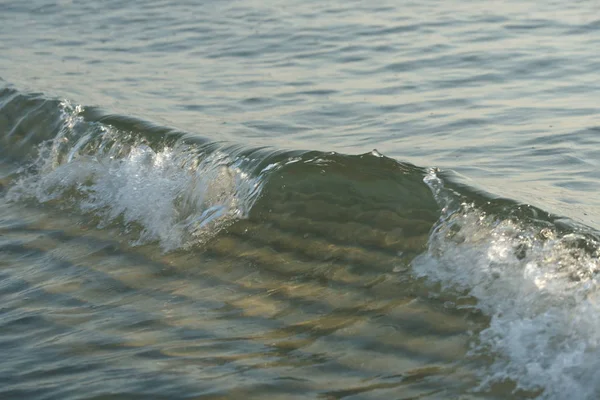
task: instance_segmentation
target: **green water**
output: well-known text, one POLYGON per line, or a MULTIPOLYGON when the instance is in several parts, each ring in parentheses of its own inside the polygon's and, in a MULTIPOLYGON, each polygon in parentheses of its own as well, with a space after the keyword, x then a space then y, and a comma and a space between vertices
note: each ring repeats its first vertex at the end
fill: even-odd
POLYGON ((593 2, 429 2, 265 2, 63 1, 37 0, 0 2, 0 399, 137 399, 296 398, 359 399, 598 398, 598 293, 600 204, 595 193, 600 184, 598 146, 598 5, 593 2))

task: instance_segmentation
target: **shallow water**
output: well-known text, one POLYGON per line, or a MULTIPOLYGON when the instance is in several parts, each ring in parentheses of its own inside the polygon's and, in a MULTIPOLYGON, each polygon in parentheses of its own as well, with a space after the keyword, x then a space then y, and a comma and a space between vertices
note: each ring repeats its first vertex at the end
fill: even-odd
POLYGON ((0 367, 0 398, 73 399, 128 398, 536 398, 598 398, 598 288, 600 204, 594 193, 600 187, 597 56, 600 7, 594 2, 506 2, 499 6, 463 1, 418 3, 308 2, 133 2, 0 1, 0 345, 4 357, 0 367))

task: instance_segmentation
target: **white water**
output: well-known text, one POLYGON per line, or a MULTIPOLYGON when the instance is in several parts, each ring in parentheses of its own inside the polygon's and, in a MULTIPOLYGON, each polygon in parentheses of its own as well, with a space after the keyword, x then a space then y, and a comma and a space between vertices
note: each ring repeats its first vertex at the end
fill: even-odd
POLYGON ((20 201, 32 198, 42 203, 56 202, 65 207, 75 207, 100 218, 100 226, 116 222, 124 224, 127 232, 135 231, 137 238, 132 244, 137 244, 158 241, 164 250, 191 246, 210 237, 233 220, 245 217, 259 194, 262 187, 260 177, 252 177, 242 168, 247 159, 235 159, 224 152, 214 151, 208 154, 200 154, 191 146, 183 144, 153 149, 142 139, 134 139, 128 143, 124 141, 132 138, 108 125, 86 123, 80 116, 83 108, 64 103, 64 125, 57 137, 41 146, 38 159, 33 163, 33 170, 13 186, 7 195, 10 201, 20 201))
POLYGON ((477 307, 491 318, 488 328, 480 332, 473 344, 472 357, 493 353, 493 360, 487 369, 481 373, 480 390, 486 390, 492 384, 510 379, 518 383, 517 389, 543 391, 539 398, 552 399, 594 399, 600 397, 600 299, 598 272, 600 267, 598 245, 593 239, 579 234, 560 234, 551 226, 533 226, 506 218, 489 215, 471 204, 460 204, 452 192, 444 188, 442 182, 432 170, 425 179, 443 208, 443 216, 431 235, 428 251, 414 261, 413 266, 416 275, 441 284, 443 290, 467 293, 478 300, 477 307), (582 248, 583 242, 588 250, 582 248))

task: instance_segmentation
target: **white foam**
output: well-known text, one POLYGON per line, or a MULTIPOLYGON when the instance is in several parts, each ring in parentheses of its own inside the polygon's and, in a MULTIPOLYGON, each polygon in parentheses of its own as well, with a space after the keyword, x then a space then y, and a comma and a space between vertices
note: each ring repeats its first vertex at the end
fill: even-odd
POLYGON ((135 244, 158 241, 165 250, 189 246, 208 238, 232 221, 246 216, 260 192, 261 186, 260 177, 252 177, 243 170, 248 160, 243 158, 236 159, 221 150, 201 155, 194 147, 183 144, 153 149, 143 139, 135 140, 109 126, 85 123, 79 114, 82 110, 65 103, 64 127, 55 138, 41 147, 39 159, 34 163, 35 171, 24 177, 9 190, 7 198, 13 201, 31 198, 43 203, 55 201, 101 217, 102 225, 119 221, 129 228, 140 231, 135 244))
POLYGON ((487 215, 469 203, 447 208, 452 194, 443 188, 441 181, 432 170, 425 179, 446 211, 430 237, 428 252, 417 258, 412 265, 417 275, 439 283, 447 290, 466 292, 478 299, 478 307, 490 317, 490 326, 480 333, 472 354, 491 354, 494 362, 482 373, 480 390, 485 390, 491 383, 512 380, 523 390, 543 390, 540 398, 555 399, 595 399, 600 397, 600 300, 597 275, 600 268, 598 245, 594 239, 576 233, 562 234, 550 226, 535 226, 506 218, 487 215))

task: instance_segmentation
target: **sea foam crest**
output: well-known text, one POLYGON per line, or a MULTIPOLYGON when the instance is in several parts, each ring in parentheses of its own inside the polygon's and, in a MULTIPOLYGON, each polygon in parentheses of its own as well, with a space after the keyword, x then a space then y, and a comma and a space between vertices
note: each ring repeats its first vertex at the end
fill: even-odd
POLYGON ((82 108, 64 101, 62 105, 64 124, 55 138, 41 145, 38 157, 29 170, 8 190, 7 199, 14 201, 33 199, 42 203, 57 203, 61 206, 74 207, 100 217, 100 226, 118 222, 133 230, 140 231, 134 245, 158 240, 165 251, 189 246, 211 237, 220 229, 236 219, 246 217, 262 187, 261 175, 252 176, 247 172, 254 161, 244 157, 234 157, 220 150, 206 152, 180 141, 172 145, 150 146, 144 138, 137 139, 130 133, 120 131, 108 125, 86 122, 81 116, 82 108))
POLYGON ((443 215, 430 236, 428 251, 413 261, 414 272, 419 276, 441 284, 444 289, 469 294, 477 299, 479 309, 490 317, 489 326, 480 333, 474 345, 472 355, 492 355, 493 360, 482 373, 480 390, 485 390, 491 384, 509 380, 517 383, 517 389, 540 392, 539 398, 554 399, 574 398, 581 399, 594 399, 600 397, 600 298, 598 274, 600 268, 598 244, 591 236, 578 233, 561 233, 550 224, 537 226, 514 218, 489 215, 472 204, 461 202, 446 188, 432 169, 425 179, 443 208, 443 215))

